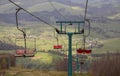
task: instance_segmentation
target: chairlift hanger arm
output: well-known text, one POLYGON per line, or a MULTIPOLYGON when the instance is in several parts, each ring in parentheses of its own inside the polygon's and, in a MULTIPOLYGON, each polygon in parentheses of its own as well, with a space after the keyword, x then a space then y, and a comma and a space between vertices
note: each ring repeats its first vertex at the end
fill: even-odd
MULTIPOLYGON (((85 35, 84 31, 83 33, 84 39, 90 35, 90 20, 88 19, 86 19, 87 12, 88 6, 88 0, 86 0, 86 4, 85 8, 84 19, 85 22, 88 22, 88 30, 89 30, 87 35, 85 35)), ((84 27, 83 30, 85 29, 84 27)), ((84 22, 84 24, 85 24, 85 23, 84 22)))
MULTIPOLYGON (((87 21, 88 23, 88 29, 89 31, 87 35, 84 35, 85 38, 90 35, 90 23, 89 19, 86 19, 87 12, 88 6, 88 0, 86 0, 85 10, 84 17, 84 21, 87 21)), ((85 29, 84 27, 83 29, 85 29)), ((83 34, 84 34, 84 33, 83 32, 83 34)))
POLYGON ((18 23, 18 12, 23 8, 17 8, 19 9, 15 9, 17 10, 15 15, 16 17, 16 25, 18 30, 23 31, 19 28, 18 23))
POLYGON ((88 34, 86 36, 84 32, 83 34, 83 46, 85 47, 83 47, 85 50, 86 43, 86 39, 90 34, 90 20, 88 19, 86 19, 84 20, 88 22, 88 34))
POLYGON ((57 46, 59 44, 58 39, 58 33, 56 36, 56 30, 54 28, 54 36, 57 42, 57 46))
MULTIPOLYGON (((88 0, 86 0, 86 6, 85 7, 84 21, 87 21, 88 22, 88 29, 89 30, 87 35, 85 35, 85 32, 83 33, 83 41, 84 42, 83 45, 85 46, 83 48, 85 49, 85 47, 86 45, 85 45, 86 39, 90 35, 90 20, 89 19, 86 19, 86 15, 87 15, 87 9, 88 9, 88 0)), ((84 31, 85 27, 83 28, 84 31)), ((85 25, 84 26, 85 26, 85 25)))
MULTIPOLYGON (((19 11, 23 8, 17 8, 19 9, 15 9, 17 10, 16 13, 16 23, 17 29, 23 33, 24 41, 25 50, 24 53, 26 53, 26 32, 22 29, 19 28, 18 21, 18 15, 19 11)), ((25 57, 24 54, 23 56, 25 57)))
POLYGON ((85 38, 89 36, 90 34, 90 20, 88 19, 84 20, 88 23, 88 34, 86 36, 84 33, 84 36, 85 38))
POLYGON ((16 23, 17 29, 23 33, 24 38, 26 38, 26 34, 24 30, 19 28, 18 21, 18 15, 19 11, 23 8, 17 8, 19 9, 15 9, 17 10, 16 13, 16 23))

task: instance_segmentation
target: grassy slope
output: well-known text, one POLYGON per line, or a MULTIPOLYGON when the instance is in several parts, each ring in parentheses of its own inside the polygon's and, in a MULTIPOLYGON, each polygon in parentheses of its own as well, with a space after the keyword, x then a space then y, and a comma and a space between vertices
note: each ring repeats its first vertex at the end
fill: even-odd
POLYGON ((99 23, 101 22, 95 23, 97 22, 92 22, 91 25, 92 28, 97 28, 95 29, 91 29, 91 36, 93 37, 104 38, 104 36, 115 37, 119 36, 118 37, 120 36, 119 31, 120 25, 119 27, 119 22, 117 22, 111 21, 110 23, 110 21, 106 23, 101 23, 103 22, 99 23), (97 33, 96 34, 96 32, 97 32, 97 33))
POLYGON ((120 43, 119 45, 120 41, 120 38, 116 39, 110 39, 106 41, 104 41, 104 44, 106 44, 105 47, 102 48, 102 49, 110 51, 116 50, 114 51, 119 51, 120 43))
MULTIPOLYGON (((52 28, 51 28, 46 25, 43 26, 42 24, 41 26, 39 25, 33 28, 37 29, 36 30, 36 31, 33 31, 34 32, 36 33, 35 34, 39 33, 37 34, 39 34, 39 38, 37 44, 38 44, 38 48, 41 49, 52 49, 53 45, 57 44, 56 43, 56 40, 54 36, 54 32, 52 28), (42 32, 36 32, 37 31, 38 30, 42 32), (38 28, 39 27, 41 28, 38 28)), ((118 34, 119 31, 119 23, 117 22, 118 23, 112 22, 108 23, 91 23, 91 26, 94 27, 100 28, 103 32, 104 30, 104 33, 100 32, 99 33, 92 29, 91 30, 91 37, 94 38, 104 38, 105 35, 107 35, 111 37, 118 36, 119 38, 119 32, 118 34), (111 32, 108 30, 118 31, 117 33, 115 32, 111 32)), ((63 45, 65 50, 66 48, 67 50, 68 43, 68 39, 67 41, 68 37, 64 35, 59 36, 61 35, 58 35, 59 39, 59 43, 63 45)), ((79 39, 83 37, 79 35, 74 35, 73 38, 73 48, 76 48, 76 43, 79 42, 79 40, 81 44, 83 42, 79 39)), ((109 45, 107 43, 104 45, 109 45)), ((73 31, 73 29, 69 30, 72 31, 73 31)), ((31 34, 32 32, 31 30, 31 34)), ((113 41, 114 43, 114 40, 113 41)))
MULTIPOLYGON (((41 32, 35 32, 39 34, 37 35, 40 35, 40 37, 37 42, 37 48, 38 50, 45 49, 45 50, 52 49, 53 44, 56 44, 56 41, 53 35, 53 31, 52 31, 53 29, 49 27, 46 27, 40 26, 40 29, 43 31, 41 32), (49 32, 47 31, 45 31, 45 29, 49 30, 49 32)), ((16 71, 16 68, 13 68, 9 70, 8 69, 7 74, 10 76, 12 76, 16 74, 16 73, 18 74, 15 76, 22 76, 20 75, 25 76, 27 75, 32 76, 38 75, 41 76, 67 76, 67 73, 65 72, 49 71, 44 71, 34 70, 22 69, 18 69, 18 67, 16 71), (20 72, 18 73, 16 72, 20 72)), ((18 60, 18 64, 19 62, 18 66, 22 65, 23 62, 25 65, 29 65, 31 63, 36 64, 32 62, 38 61, 35 63, 41 63, 38 66, 43 64, 46 63, 48 64, 44 66, 47 66, 52 63, 52 62, 54 59, 55 57, 56 59, 59 58, 57 59, 62 58, 56 55, 53 55, 45 53, 39 53, 35 56, 37 57, 32 58, 32 61, 30 58, 30 60, 26 58, 26 59, 21 58, 21 59, 18 60)), ((119 50, 120 40, 119 38, 113 38, 115 39, 111 39, 102 41, 104 43, 104 47, 98 49, 94 48, 93 51, 93 53, 105 53, 110 50, 110 51, 114 51, 119 50)), ((5 36, 7 37, 11 37, 11 34, 14 32, 19 33, 16 29, 15 27, 5 27, 5 25, 3 29, 3 26, 0 26, 2 30, 0 30, 0 34, 1 38, 5 36), (5 32, 5 34, 2 33, 5 32), (12 29, 9 29, 10 28, 12 29)), ((78 40, 79 42, 79 39, 75 40, 77 39, 75 38, 80 36, 73 36, 73 45, 74 45, 73 47, 75 48, 75 45, 78 40)), ((66 44, 65 44, 67 47, 67 36, 61 36, 66 40, 64 40, 66 44)), ((60 44, 63 44, 63 41, 60 36, 60 44)), ((38 29, 33 31, 35 31, 39 30, 39 28, 36 28, 38 29)), ((32 33, 31 31, 32 27, 29 31, 32 33)), ((36 67, 37 67, 37 65, 33 66, 36 67)), ((87 75, 82 75, 85 76, 89 76, 87 75)), ((66 49, 68 48, 66 47, 65 47, 66 49)))
POLYGON ((104 42, 104 46, 101 48, 96 48, 92 49, 94 50, 94 53, 105 53, 109 51, 110 52, 118 52, 119 51, 120 52, 119 48, 120 46, 120 38, 112 38, 114 39, 110 39, 102 41, 103 44, 104 42))
MULTIPOLYGON (((23 76, 29 75, 30 76, 67 76, 67 72, 63 71, 53 71, 48 69, 50 68, 45 69, 46 67, 45 66, 47 66, 51 64, 52 65, 54 65, 54 62, 51 60, 56 60, 54 59, 60 60, 61 58, 61 56, 53 55, 54 54, 43 53, 42 52, 38 53, 35 57, 31 58, 33 60, 31 60, 27 58, 21 58, 17 59, 17 67, 19 68, 12 68, 7 71, 7 74, 10 76, 14 75, 18 76, 22 75, 23 76), (25 66, 23 68, 23 65, 27 65, 32 63, 31 62, 35 64, 34 66, 33 69, 28 69, 30 70, 26 69, 23 69, 25 66), (37 68, 34 69, 35 66, 36 68, 36 66, 37 64, 40 68, 40 66, 44 66, 44 68, 41 70, 35 69, 37 68), (22 68, 20 66, 21 63, 22 68)), ((85 74, 81 74, 81 75, 82 76, 89 76, 86 72, 85 74)), ((77 74, 73 73, 73 76, 80 75, 80 74, 77 74)))
MULTIPOLYGON (((43 71, 39 70, 32 70, 26 69, 16 68, 12 68, 8 70, 7 69, 6 73, 7 71, 6 76, 15 76, 13 75, 18 76, 67 76, 67 72, 55 71, 49 71, 43 70, 45 71, 41 70, 43 71)), ((90 76, 87 74, 73 74, 73 76, 79 76, 77 75, 84 76, 90 76)))
POLYGON ((18 68, 11 68, 11 69, 6 72, 8 72, 7 75, 11 76, 15 75, 16 76, 22 76, 20 75, 25 76, 62 76, 60 75, 64 76, 67 76, 67 74, 68 73, 64 72, 50 71, 45 71, 35 70, 31 70, 18 68))
POLYGON ((63 57, 58 55, 51 54, 47 53, 39 52, 34 56, 36 57, 28 58, 24 58, 20 57, 22 58, 17 58, 16 65, 17 67, 28 68, 36 69, 47 70, 52 70, 56 68, 54 68, 55 66, 55 61, 57 61, 63 59, 63 57))
MULTIPOLYGON (((55 55, 54 54, 49 54, 49 53, 42 53, 42 52, 39 52, 35 55, 35 57, 31 58, 30 59, 34 60, 32 62, 38 60, 40 63, 44 63, 44 64, 52 64, 53 61, 58 59, 58 60, 62 58, 61 56, 55 55)), ((18 58, 18 59, 22 59, 23 60, 23 62, 27 60, 29 60, 29 58, 18 58)), ((28 61, 28 62, 31 62, 31 61, 28 61)), ((19 61, 19 60, 18 60, 19 61)), ((21 61, 21 60, 20 61, 21 61)), ((19 63, 19 62, 18 63, 19 63)), ((23 63, 24 64, 24 63, 23 63)))
MULTIPOLYGON (((53 50, 53 45, 56 45, 57 44, 56 40, 54 36, 54 32, 52 28, 46 25, 42 25, 39 23, 31 23, 27 22, 26 24, 30 26, 24 26, 28 29, 26 29, 27 35, 36 35, 38 37, 37 40, 37 49, 40 50, 53 50)), ((14 44, 15 42, 15 38, 17 37, 18 39, 19 35, 21 35, 23 34, 19 32, 16 28, 16 27, 13 26, 9 27, 5 26, 0 26, 0 39, 3 39, 8 41, 9 43, 8 39, 9 37, 14 44), (14 34, 15 36, 12 35, 14 34)), ((104 23, 99 24, 95 23, 97 24, 92 24, 92 27, 98 27, 105 30, 114 29, 114 30, 119 31, 119 25, 117 25, 117 23, 111 23, 110 26, 107 22, 107 24, 102 24, 104 23), (112 25, 114 24, 114 26, 112 25), (102 26, 99 26, 100 25, 102 26)), ((59 39, 59 44, 62 44, 64 49, 67 50, 68 46, 67 48, 68 44, 68 39, 67 41, 68 37, 65 35, 58 35, 59 39)), ((108 45, 109 46, 113 46, 112 43, 114 43, 114 47, 116 44, 118 47, 116 47, 111 48, 112 51, 112 49, 115 50, 119 49, 119 46, 118 46, 119 44, 119 39, 117 39, 118 41, 115 41, 115 39, 112 40, 111 38, 111 41, 109 39, 108 41, 110 41, 110 43, 108 43, 106 39, 106 42, 105 40, 103 44, 105 45, 104 48, 107 48, 108 46, 108 51, 109 49, 108 45)), ((74 34, 73 39, 73 48, 76 48, 76 43, 80 41, 81 44, 82 42, 82 40, 81 42, 79 38, 82 36, 77 35, 75 36, 74 34)), ((95 32, 92 29, 91 32, 91 37, 96 38, 103 38, 103 35, 95 32)), ((30 47, 33 45, 33 42, 29 42, 29 40, 27 45, 30 47)), ((110 34, 109 33, 111 32, 104 32, 109 35, 113 35, 116 33, 110 34)), ((102 50, 100 49, 102 48, 98 49, 97 50, 102 50)), ((96 51, 98 52, 100 51, 96 51)))
POLYGON ((107 17, 110 19, 120 19, 120 13, 117 14, 112 16, 107 17))

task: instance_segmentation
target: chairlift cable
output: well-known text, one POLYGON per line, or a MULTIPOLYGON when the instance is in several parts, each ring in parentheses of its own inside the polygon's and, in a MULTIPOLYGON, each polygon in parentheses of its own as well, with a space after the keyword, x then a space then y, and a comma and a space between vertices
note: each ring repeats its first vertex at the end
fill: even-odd
POLYGON ((49 0, 48 1, 52 7, 53 7, 55 11, 65 19, 69 19, 67 18, 59 12, 52 2, 49 0))
POLYGON ((9 0, 10 2, 14 4, 14 5, 18 7, 29 14, 37 19, 42 22, 50 26, 55 29, 58 29, 56 27, 43 20, 37 16, 31 13, 17 4, 11 0, 9 0))
POLYGON ((86 20, 87 11, 88 7, 88 0, 86 0, 86 3, 84 16, 84 20, 86 20))

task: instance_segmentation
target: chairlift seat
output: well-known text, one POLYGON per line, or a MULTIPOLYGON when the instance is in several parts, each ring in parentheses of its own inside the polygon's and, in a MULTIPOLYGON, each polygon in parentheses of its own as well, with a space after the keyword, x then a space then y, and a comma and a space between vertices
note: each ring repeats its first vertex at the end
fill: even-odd
POLYGON ((92 51, 93 50, 85 50, 86 54, 90 54, 92 51))
POLYGON ((16 52, 17 55, 24 55, 25 50, 23 49, 17 49, 16 52))
POLYGON ((33 49, 27 49, 26 52, 26 54, 35 54, 33 53, 37 50, 33 49))
POLYGON ((19 57, 34 57, 34 55, 36 52, 35 48, 33 51, 33 49, 31 50, 28 50, 27 48, 26 53, 24 49, 17 49, 16 51, 16 55, 14 56, 19 57))
POLYGON ((77 49, 77 53, 81 54, 85 51, 83 49, 77 49))
POLYGON ((62 45, 54 45, 53 48, 56 49, 62 49, 62 45))
POLYGON ((78 48, 77 53, 82 54, 89 54, 93 51, 91 50, 83 49, 79 49, 78 48))

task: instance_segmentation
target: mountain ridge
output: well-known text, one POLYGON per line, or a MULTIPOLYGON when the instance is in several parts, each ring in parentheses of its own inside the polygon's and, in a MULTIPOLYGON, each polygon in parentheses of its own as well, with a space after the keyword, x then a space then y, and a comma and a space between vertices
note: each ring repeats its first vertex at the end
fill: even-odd
MULTIPOLYGON (((30 0, 13 0, 16 2, 21 6, 29 11, 33 14, 39 17, 47 22, 51 24, 54 24, 56 20, 83 20, 84 13, 85 1, 81 0, 62 0, 34 0, 36 1, 30 0)), ((119 37, 118 33, 120 32, 118 29, 119 27, 120 16, 120 12, 119 7, 120 7, 119 0, 100 0, 92 0, 91 2, 90 0, 88 6, 87 19, 88 17, 91 21, 92 25, 91 28, 95 31, 92 31, 102 35, 104 34, 107 37, 109 37, 109 32, 112 33, 112 37, 119 37), (113 36, 113 34, 115 35, 117 36, 113 36), (99 25, 100 24, 102 25, 99 25), (105 34, 106 33, 108 34, 105 34)), ((0 23, 8 23, 15 24, 15 10, 17 7, 12 4, 7 0, 3 0, 5 1, 1 1, 0 6, 0 23)), ((36 19, 26 13, 22 11, 19 14, 19 18, 20 22, 30 21, 31 22, 37 21, 36 19)), ((25 24, 24 22, 23 24, 25 24)))

